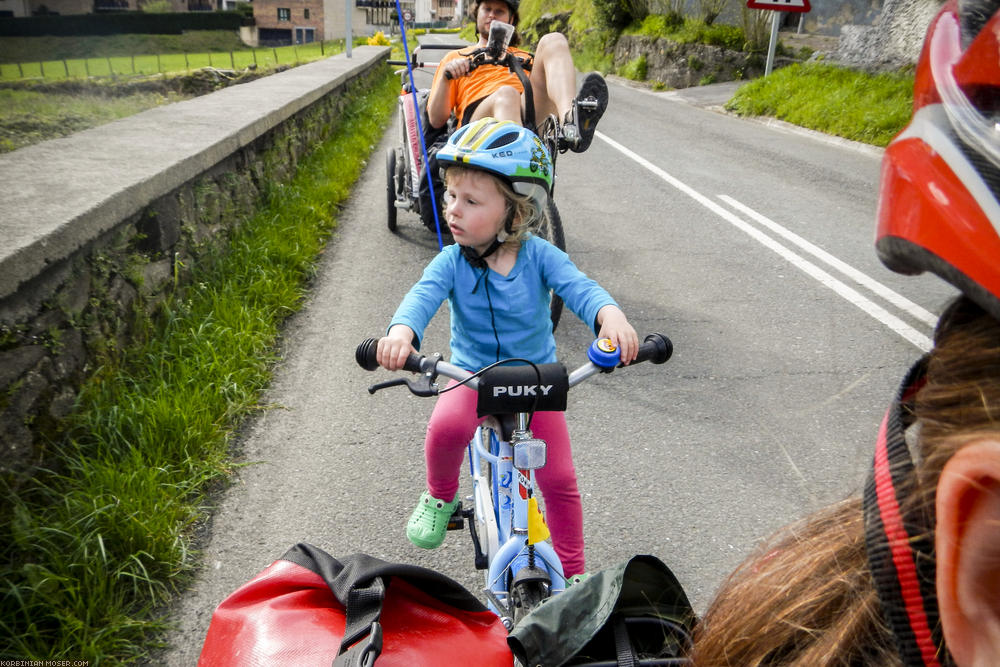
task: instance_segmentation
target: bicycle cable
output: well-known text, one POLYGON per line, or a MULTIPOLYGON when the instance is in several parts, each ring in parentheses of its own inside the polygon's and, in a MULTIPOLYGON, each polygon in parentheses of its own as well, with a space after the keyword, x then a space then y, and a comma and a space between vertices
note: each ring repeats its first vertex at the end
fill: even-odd
POLYGON ((428 181, 432 210, 434 217, 439 252, 444 247, 433 179, 429 167, 429 160, 422 125, 420 109, 417 96, 417 90, 414 78, 413 69, 409 51, 404 19, 399 0, 395 0, 397 16, 400 27, 404 53, 406 59, 415 119, 417 126, 417 131, 422 153, 424 168, 428 181))

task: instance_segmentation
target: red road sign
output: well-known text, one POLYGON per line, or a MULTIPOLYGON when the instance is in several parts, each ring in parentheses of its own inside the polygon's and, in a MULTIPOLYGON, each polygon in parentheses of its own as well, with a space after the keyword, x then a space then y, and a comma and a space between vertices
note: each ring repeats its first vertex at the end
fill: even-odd
POLYGON ((775 10, 791 12, 809 12, 811 8, 808 0, 747 0, 746 8, 762 10, 775 10))

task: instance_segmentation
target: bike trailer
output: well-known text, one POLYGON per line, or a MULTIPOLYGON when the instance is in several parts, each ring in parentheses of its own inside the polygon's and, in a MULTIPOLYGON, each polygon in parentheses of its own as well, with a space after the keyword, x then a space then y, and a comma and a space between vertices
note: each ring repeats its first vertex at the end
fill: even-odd
POLYGON ((690 647, 690 634, 695 622, 694 612, 682 587, 668 567, 654 556, 638 555, 621 564, 598 572, 544 602, 519 622, 508 637, 508 642, 519 663, 533 667, 559 667, 565 665, 596 667, 673 667, 690 664, 685 656, 690 647))
POLYGON ((511 666, 513 659, 506 642, 507 632, 500 620, 460 584, 439 573, 418 566, 390 563, 361 553, 338 560, 314 546, 301 542, 225 599, 214 611, 200 657, 199 667, 239 666, 294 667, 341 667, 488 666, 511 666))

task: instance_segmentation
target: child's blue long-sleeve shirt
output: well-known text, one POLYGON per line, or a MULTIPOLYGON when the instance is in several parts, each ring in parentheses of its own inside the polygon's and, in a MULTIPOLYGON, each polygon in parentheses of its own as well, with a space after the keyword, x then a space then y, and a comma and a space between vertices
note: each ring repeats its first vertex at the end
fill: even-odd
POLYGON ((537 363, 556 362, 556 348, 550 316, 550 289, 563 299, 566 306, 584 322, 594 328, 598 311, 606 305, 618 305, 607 291, 579 270, 564 252, 541 238, 529 237, 521 246, 514 266, 506 277, 490 269, 484 277, 482 269, 474 269, 462 255, 457 244, 446 247, 426 267, 421 278, 407 293, 393 317, 390 325, 405 324, 416 333, 418 348, 427 325, 445 299, 449 302, 451 314, 451 363, 471 371, 476 371, 500 359, 518 357, 537 363))

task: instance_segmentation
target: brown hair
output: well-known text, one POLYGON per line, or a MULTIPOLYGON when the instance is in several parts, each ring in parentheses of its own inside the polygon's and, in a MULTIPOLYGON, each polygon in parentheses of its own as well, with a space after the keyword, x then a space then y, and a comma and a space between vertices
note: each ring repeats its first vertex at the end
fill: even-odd
MULTIPOLYGON (((862 504, 859 494, 781 530, 725 580, 695 632, 692 656, 695 665, 751 667, 757 665, 821 666, 874 665, 896 666, 901 664, 870 577, 865 546, 862 504)), ((919 426, 914 488, 904 508, 922 510, 933 521, 935 489, 943 466, 972 433, 1000 432, 1000 323, 962 296, 951 305, 939 321, 925 385, 916 397, 915 412, 919 426)))

